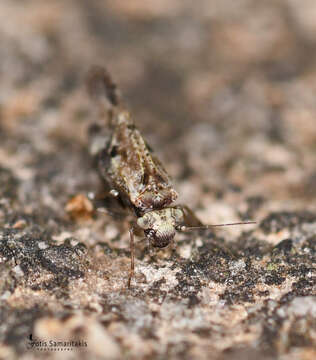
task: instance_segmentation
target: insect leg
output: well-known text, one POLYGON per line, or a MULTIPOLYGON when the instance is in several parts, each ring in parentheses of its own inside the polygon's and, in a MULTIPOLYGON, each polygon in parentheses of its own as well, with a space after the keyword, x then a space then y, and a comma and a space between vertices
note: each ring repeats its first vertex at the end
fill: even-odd
POLYGON ((110 191, 106 190, 103 190, 96 192, 90 199, 93 203, 94 208, 98 211, 101 212, 111 215, 114 219, 119 220, 123 220, 128 214, 128 209, 125 208, 119 196, 115 197, 110 191))
POLYGON ((197 217, 194 213, 188 206, 184 205, 180 205, 179 208, 183 211, 184 219, 184 225, 189 227, 202 226, 203 224, 197 217))
POLYGON ((131 279, 133 278, 134 274, 134 262, 135 256, 134 239, 134 229, 133 227, 129 229, 130 237, 130 248, 131 264, 128 281, 128 288, 132 287, 131 286, 131 279))

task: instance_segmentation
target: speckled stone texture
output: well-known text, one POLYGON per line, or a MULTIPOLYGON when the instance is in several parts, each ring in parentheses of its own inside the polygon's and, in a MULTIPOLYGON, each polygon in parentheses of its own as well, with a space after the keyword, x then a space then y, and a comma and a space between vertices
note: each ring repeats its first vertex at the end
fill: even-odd
POLYGON ((41 1, 0 0, 0 359, 238 359, 312 360, 316 358, 316 289, 315 284, 316 230, 316 2, 312 0, 235 0, 209 1, 165 0, 161 1, 89 0, 41 1), (178 234, 173 247, 150 253, 145 242, 137 243, 136 274, 131 290, 126 287, 129 265, 128 222, 93 210, 87 196, 101 188, 97 172, 89 154, 87 129, 97 115, 85 91, 84 80, 90 65, 106 65, 117 82, 138 126, 173 178, 182 203, 189 205, 206 224, 254 219, 257 225, 178 234))

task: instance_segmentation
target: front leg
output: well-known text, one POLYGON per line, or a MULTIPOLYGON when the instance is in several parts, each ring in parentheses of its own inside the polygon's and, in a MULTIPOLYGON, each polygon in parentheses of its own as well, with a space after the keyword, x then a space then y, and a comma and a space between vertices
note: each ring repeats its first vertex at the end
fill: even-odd
POLYGON ((189 207, 185 205, 179 205, 178 208, 182 210, 184 219, 183 224, 184 225, 187 227, 196 227, 203 226, 203 224, 189 207))
POLYGON ((131 263, 129 275, 128 280, 128 287, 130 290, 131 284, 131 280, 134 276, 135 253, 134 238, 134 227, 131 227, 129 231, 130 237, 130 251, 131 263))
POLYGON ((117 220, 122 220, 128 216, 129 212, 124 206, 117 191, 113 190, 106 189, 102 189, 94 194, 90 200, 92 200, 95 210, 96 208, 99 212, 103 212, 108 214, 117 220))

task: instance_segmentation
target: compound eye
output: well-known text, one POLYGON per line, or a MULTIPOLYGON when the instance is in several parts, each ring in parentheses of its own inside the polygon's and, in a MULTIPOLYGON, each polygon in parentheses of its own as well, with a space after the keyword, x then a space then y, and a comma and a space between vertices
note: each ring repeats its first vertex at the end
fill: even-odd
POLYGON ((149 239, 152 246, 158 248, 163 248, 169 245, 170 241, 172 240, 174 236, 174 232, 165 232, 163 233, 158 230, 159 231, 156 231, 152 229, 149 229, 144 231, 147 238, 149 239))
POLYGON ((154 239, 156 234, 156 233, 157 232, 152 229, 147 229, 149 230, 145 230, 145 234, 147 238, 148 237, 150 239, 154 239))

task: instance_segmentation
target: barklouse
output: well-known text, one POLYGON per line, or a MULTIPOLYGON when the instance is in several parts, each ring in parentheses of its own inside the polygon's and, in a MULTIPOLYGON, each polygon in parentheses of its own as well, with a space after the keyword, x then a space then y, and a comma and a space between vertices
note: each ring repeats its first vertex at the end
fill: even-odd
POLYGON ((107 189, 105 196, 109 196, 116 200, 124 210, 130 210, 137 219, 131 224, 130 233, 131 267, 128 279, 128 287, 130 287, 132 278, 134 274, 134 238, 135 234, 143 233, 153 247, 163 248, 170 244, 177 231, 188 231, 198 229, 208 229, 212 227, 245 224, 253 224, 253 221, 226 224, 208 225, 203 225, 187 206, 179 205, 172 205, 176 200, 178 196, 171 183, 168 175, 161 163, 154 154, 135 125, 129 113, 121 100, 116 87, 107 71, 101 67, 95 67, 90 72, 87 83, 90 95, 96 101, 101 123, 91 127, 91 131, 93 140, 91 148, 96 158, 99 172, 107 189))

